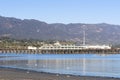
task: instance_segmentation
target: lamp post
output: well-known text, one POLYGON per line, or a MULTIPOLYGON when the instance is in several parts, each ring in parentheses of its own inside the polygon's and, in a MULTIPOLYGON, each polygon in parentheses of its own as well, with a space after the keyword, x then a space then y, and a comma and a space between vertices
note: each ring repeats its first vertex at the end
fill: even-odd
POLYGON ((82 26, 83 30, 83 45, 86 45, 86 37, 85 26, 87 25, 84 25, 82 26))

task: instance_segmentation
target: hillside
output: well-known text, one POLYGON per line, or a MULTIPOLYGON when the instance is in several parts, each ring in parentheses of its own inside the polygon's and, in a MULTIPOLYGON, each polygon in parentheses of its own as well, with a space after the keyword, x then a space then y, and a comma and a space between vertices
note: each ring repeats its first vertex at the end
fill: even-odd
POLYGON ((65 24, 59 23, 49 24, 45 22, 40 21, 32 19, 25 19, 23 20, 10 17, 4 17, 0 16, 0 37, 6 36, 11 38, 22 39, 32 39, 49 40, 67 40, 80 41, 82 44, 83 34, 83 30, 87 31, 86 32, 86 43, 91 44, 100 44, 104 43, 109 44, 109 43, 116 44, 120 44, 120 25, 113 25, 104 23, 96 24, 91 24, 75 23, 65 24))

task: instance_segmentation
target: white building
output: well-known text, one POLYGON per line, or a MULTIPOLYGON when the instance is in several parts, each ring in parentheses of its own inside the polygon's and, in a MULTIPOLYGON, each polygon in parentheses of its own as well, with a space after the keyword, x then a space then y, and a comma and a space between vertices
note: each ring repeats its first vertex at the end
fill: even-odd
POLYGON ((60 44, 57 40, 57 42, 53 44, 45 44, 38 49, 45 50, 56 50, 54 49, 59 50, 67 50, 65 49, 73 50, 86 49, 111 49, 111 46, 105 45, 83 45, 79 46, 73 45, 64 45, 60 44))
POLYGON ((38 47, 28 46, 28 49, 31 50, 36 50, 37 48, 38 47))
POLYGON ((111 49, 111 46, 107 45, 86 45, 82 47, 85 47, 83 48, 90 49, 111 49))

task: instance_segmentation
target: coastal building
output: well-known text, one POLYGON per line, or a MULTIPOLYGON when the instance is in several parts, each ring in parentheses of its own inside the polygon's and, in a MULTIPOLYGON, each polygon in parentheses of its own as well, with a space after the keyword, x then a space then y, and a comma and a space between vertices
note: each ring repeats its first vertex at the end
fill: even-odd
POLYGON ((37 47, 32 46, 28 46, 28 49, 31 50, 37 50, 37 47))
POLYGON ((65 44, 67 45, 59 44, 61 43, 57 41, 56 43, 52 44, 44 44, 43 46, 39 47, 39 49, 44 50, 73 50, 86 49, 111 49, 111 46, 107 45, 83 45, 77 46, 74 44, 65 44))
POLYGON ((90 49, 111 49, 111 46, 107 45, 82 45, 84 44, 77 46, 79 45, 71 44, 62 44, 58 41, 52 44, 45 44, 45 43, 40 47, 28 46, 28 49, 31 50, 77 50, 90 49))

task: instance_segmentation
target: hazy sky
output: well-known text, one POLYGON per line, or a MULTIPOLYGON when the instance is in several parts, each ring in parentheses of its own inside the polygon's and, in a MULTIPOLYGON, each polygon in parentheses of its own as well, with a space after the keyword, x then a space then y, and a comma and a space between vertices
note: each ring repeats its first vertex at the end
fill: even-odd
POLYGON ((116 24, 120 24, 120 0, 0 0, 0 15, 3 16, 10 17, 14 17, 24 19, 37 19, 41 21, 44 21, 48 23, 82 23, 105 23, 116 24))

